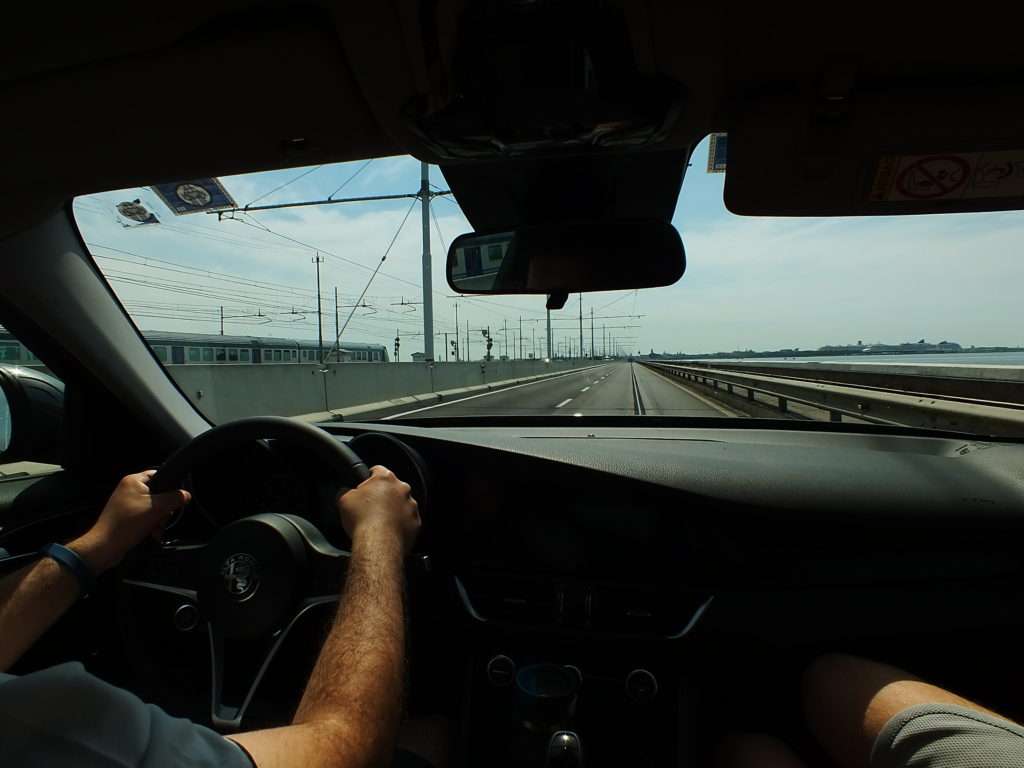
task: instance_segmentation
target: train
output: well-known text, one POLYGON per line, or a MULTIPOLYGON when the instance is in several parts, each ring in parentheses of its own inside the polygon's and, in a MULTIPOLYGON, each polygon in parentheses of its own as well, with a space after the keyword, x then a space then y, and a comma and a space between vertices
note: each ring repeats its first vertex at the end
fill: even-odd
MULTIPOLYGON (((320 344, 316 341, 266 337, 201 334, 190 334, 160 331, 141 331, 142 335, 160 361, 168 365, 259 364, 263 363, 316 364, 320 358, 320 344)), ((344 341, 339 352, 332 352, 332 344, 325 339, 324 351, 326 362, 390 362, 386 345, 344 341)), ((28 365, 43 365, 33 353, 8 332, 0 326, 0 362, 28 365)))

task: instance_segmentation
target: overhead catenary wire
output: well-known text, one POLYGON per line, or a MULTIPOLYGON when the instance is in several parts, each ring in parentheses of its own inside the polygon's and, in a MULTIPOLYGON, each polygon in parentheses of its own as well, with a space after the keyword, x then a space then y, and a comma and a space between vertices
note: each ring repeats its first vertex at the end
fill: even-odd
MULTIPOLYGON (((380 269, 386 260, 406 223, 416 205, 420 201, 414 200, 407 210, 388 246, 378 263, 377 268, 369 278, 359 298, 356 302, 357 306, 362 300, 380 269)), ((347 319, 337 333, 335 343, 329 354, 337 352, 339 348, 341 336, 347 328, 357 307, 353 307, 347 319)))
MULTIPOLYGON (((123 259, 121 263, 133 272, 112 270, 110 280, 144 290, 163 291, 214 301, 239 305, 239 313, 248 308, 290 318, 281 322, 293 325, 290 302, 294 298, 296 311, 314 312, 308 305, 314 292, 296 285, 253 279, 243 275, 215 271, 165 259, 158 259, 106 245, 110 250, 97 256, 118 263, 111 254, 119 254, 136 258, 139 262, 123 259), (174 280, 161 275, 159 279, 149 279, 137 272, 160 269, 168 275, 177 274, 184 279, 174 280), (196 284, 195 278, 201 279, 203 284, 196 284)), ((241 223, 261 234, 251 237, 235 233, 220 232, 217 227, 177 220, 172 224, 161 223, 163 229, 181 236, 196 237, 230 246, 275 250, 279 248, 299 250, 318 250, 330 259, 370 272, 370 277, 359 299, 349 305, 352 309, 346 321, 347 330, 360 330, 382 322, 410 326, 419 324, 414 321, 402 322, 398 314, 379 305, 391 303, 380 297, 372 297, 368 291, 378 276, 422 290, 420 283, 395 275, 382 268, 384 258, 372 267, 282 232, 255 219, 253 214, 243 211, 236 216, 224 217, 241 223), (275 244, 263 238, 267 235, 275 239, 275 244), (376 315, 368 317, 362 310, 376 315)), ((502 302, 487 296, 459 296, 460 303, 468 310, 475 310, 496 318, 506 318, 509 311, 531 317, 544 317, 544 310, 527 308, 518 303, 502 302)), ((447 242, 435 209, 431 206, 430 211, 436 234, 443 248, 447 250, 447 242)), ((391 253, 417 199, 413 200, 388 248, 391 253)), ((212 314, 216 309, 193 304, 192 309, 198 314, 212 314)), ((347 183, 367 167, 365 163, 346 179, 347 183)), ((90 210, 90 206, 80 206, 80 201, 76 201, 76 209, 90 210)), ((109 211, 92 210, 98 214, 110 215, 109 211)), ((445 293, 433 290, 435 296, 445 297, 445 293)), ((161 312, 157 307, 151 307, 148 313, 161 312)), ((346 297, 343 303, 348 304, 351 297, 346 297)), ((147 308, 139 305, 136 311, 147 308)), ((289 181, 298 181, 300 175, 289 181)), ((261 327, 267 321, 260 319, 261 327)))
MULTIPOLYGON (((227 221, 235 221, 284 239, 339 260, 343 262, 388 278, 394 281, 400 282, 422 290, 422 285, 414 281, 408 280, 379 269, 375 270, 362 263, 341 256, 328 249, 308 243, 270 228, 262 222, 256 221, 251 214, 245 214, 250 221, 236 217, 223 217, 227 221)), ((476 302, 480 308, 499 317, 505 317, 502 313, 493 310, 485 304, 479 303, 480 299, 490 297, 474 296, 459 297, 468 302, 476 302)), ((536 312, 509 305, 505 305, 518 311, 539 314, 536 312)), ((433 294, 438 297, 447 298, 445 294, 435 290, 433 294)), ((413 201, 412 206, 415 206, 418 199, 413 201)))
POLYGON ((281 190, 320 169, 325 166, 322 164, 306 170, 288 181, 263 194, 246 204, 245 208, 251 206, 257 202, 281 190))
POLYGON ((330 200, 339 192, 343 189, 353 180, 363 172, 372 162, 374 158, 371 158, 363 164, 352 174, 336 189, 327 196, 327 199, 330 200))

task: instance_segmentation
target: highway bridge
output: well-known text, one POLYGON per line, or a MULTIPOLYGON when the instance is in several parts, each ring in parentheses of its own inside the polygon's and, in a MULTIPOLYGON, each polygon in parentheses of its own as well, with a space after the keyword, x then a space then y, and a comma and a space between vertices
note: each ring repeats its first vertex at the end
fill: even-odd
POLYGON ((616 360, 550 377, 425 405, 404 406, 363 413, 359 418, 382 419, 495 415, 518 416, 613 416, 640 415, 686 417, 736 417, 737 412, 671 377, 661 374, 642 364, 616 360))

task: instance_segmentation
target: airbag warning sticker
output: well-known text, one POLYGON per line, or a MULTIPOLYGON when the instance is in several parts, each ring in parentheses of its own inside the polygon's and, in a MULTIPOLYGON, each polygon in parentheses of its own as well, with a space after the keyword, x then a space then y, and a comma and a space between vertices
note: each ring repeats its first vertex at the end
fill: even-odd
POLYGON ((870 194, 871 201, 934 201, 966 199, 1024 197, 1024 149, 993 152, 950 153, 923 155, 885 155, 880 159, 870 194))

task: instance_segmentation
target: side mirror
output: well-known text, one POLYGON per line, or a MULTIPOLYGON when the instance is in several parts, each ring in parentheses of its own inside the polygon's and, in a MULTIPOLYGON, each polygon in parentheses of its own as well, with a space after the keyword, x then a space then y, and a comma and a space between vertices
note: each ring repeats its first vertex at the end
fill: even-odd
POLYGON ((522 227, 514 231, 488 234, 472 233, 459 236, 449 247, 446 271, 449 285, 459 293, 502 294, 555 294, 644 288, 668 285, 677 281, 685 271, 685 255, 680 235, 670 223, 653 220, 578 221, 522 227))
POLYGON ((51 464, 59 464, 58 445, 64 406, 64 386, 62 382, 46 373, 25 367, 0 365, 0 463, 27 461, 51 464))

